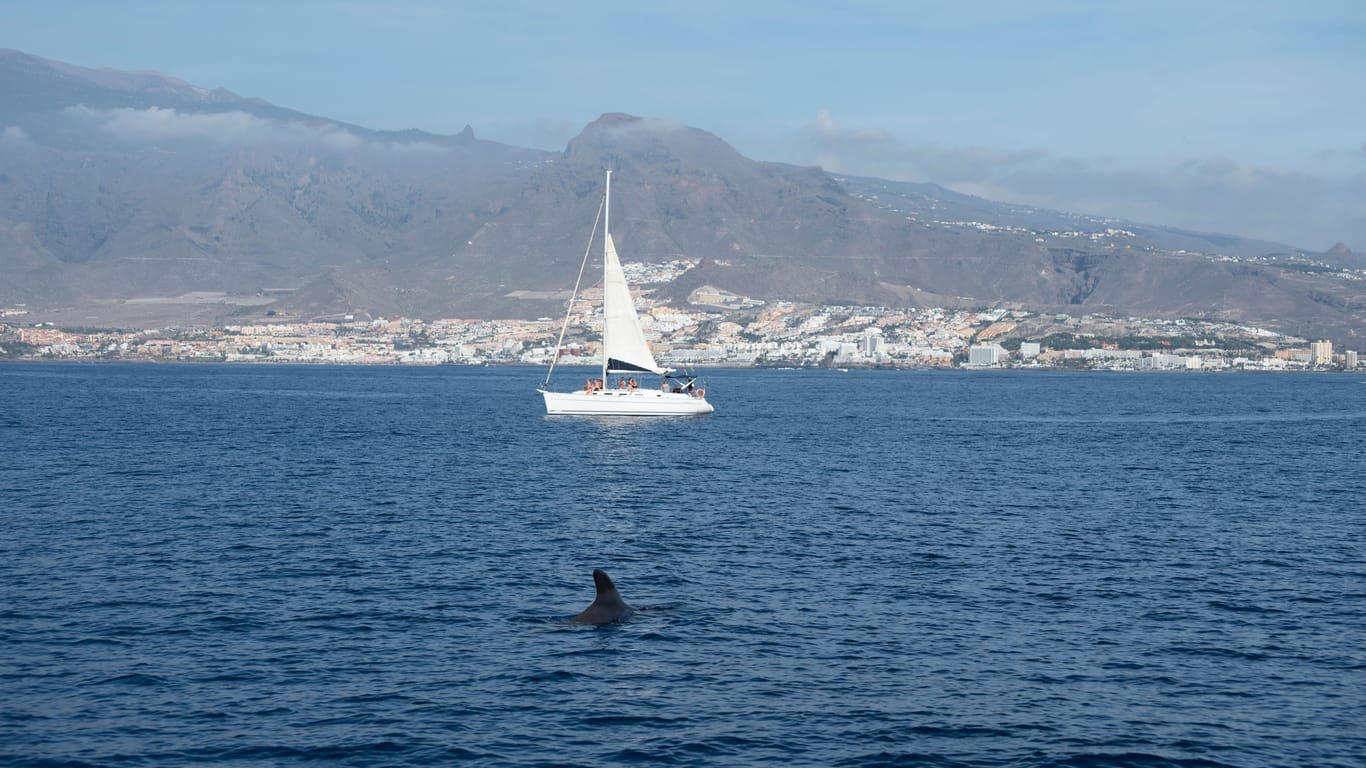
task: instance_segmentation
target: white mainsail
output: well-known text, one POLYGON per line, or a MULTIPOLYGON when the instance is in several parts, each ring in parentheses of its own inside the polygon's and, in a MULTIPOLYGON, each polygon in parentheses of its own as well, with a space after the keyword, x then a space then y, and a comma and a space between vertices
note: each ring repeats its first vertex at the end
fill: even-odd
POLYGON ((606 234, 604 257, 604 351, 608 373, 639 371, 662 375, 669 370, 659 366, 655 360, 646 341, 622 267, 610 234, 606 234))

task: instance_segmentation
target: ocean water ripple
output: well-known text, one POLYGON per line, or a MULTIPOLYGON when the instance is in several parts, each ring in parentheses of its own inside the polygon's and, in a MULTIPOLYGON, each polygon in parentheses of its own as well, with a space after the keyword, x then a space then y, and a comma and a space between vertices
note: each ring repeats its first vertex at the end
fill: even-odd
POLYGON ((1366 390, 1360 377, 724 371, 708 376, 717 414, 685 421, 546 418, 535 370, 21 364, 0 366, 0 424, 6 450, 0 473, 0 763, 8 765, 528 765, 1159 766, 1361 766, 1366 748, 1366 554, 1360 461, 1366 444, 1366 390), (565 623, 592 599, 591 569, 606 568, 639 613, 622 625, 584 627, 565 623))

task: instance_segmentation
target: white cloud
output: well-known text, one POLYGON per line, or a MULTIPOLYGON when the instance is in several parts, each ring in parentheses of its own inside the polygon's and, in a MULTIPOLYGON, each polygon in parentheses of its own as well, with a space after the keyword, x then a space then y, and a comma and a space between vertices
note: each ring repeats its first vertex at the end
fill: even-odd
POLYGON ((337 151, 347 151, 355 149, 363 143, 361 139, 348 131, 336 130, 330 130, 321 133, 317 139, 327 147, 337 151))
POLYGON ((1357 250, 1366 245, 1366 218, 1362 206, 1366 196, 1366 172, 1345 176, 1325 176, 1302 171, 1261 168, 1223 158, 1204 158, 1162 168, 1104 170, 1082 164, 1072 168, 1057 166, 1003 173, 987 181, 1007 199, 1057 209, 1125 218, 1142 222, 1268 239, 1311 250, 1323 250, 1340 240, 1357 250))
POLYGON ((448 152, 449 148, 430 142, 415 141, 411 142, 370 142, 369 147, 387 152, 415 156, 440 154, 448 152))
POLYGON ((1357 250, 1366 250, 1366 175, 1346 151, 1333 151, 1334 171, 1324 167, 1325 153, 1304 160, 1303 167, 1290 169, 1261 167, 1225 157, 1196 157, 1176 164, 1136 167, 1115 159, 1065 157, 1041 150, 1006 150, 907 143, 882 130, 849 130, 839 125, 827 109, 798 132, 797 144, 805 162, 815 162, 830 171, 907 181, 934 182, 956 190, 994 200, 1132 220, 1137 222, 1260 238, 1314 250, 1325 249, 1340 240, 1357 250))
POLYGON ((316 145, 337 152, 365 150, 413 152, 444 152, 445 148, 430 142, 399 142, 370 140, 329 123, 310 123, 269 119, 239 111, 211 113, 187 113, 168 108, 153 107, 146 109, 118 108, 106 110, 78 106, 65 109, 69 116, 95 126, 99 130, 122 141, 151 142, 181 140, 206 140, 228 145, 287 144, 316 145))
POLYGON ((800 133, 799 141, 808 151, 808 158, 818 158, 817 164, 830 171, 910 181, 933 181, 943 184, 978 179, 991 170, 1036 162, 1047 156, 1041 151, 1003 151, 980 148, 946 148, 931 144, 911 145, 880 129, 847 129, 836 122, 829 109, 823 109, 800 133))
POLYGON ((348 132, 329 125, 310 125, 298 122, 266 119, 240 111, 209 113, 184 113, 174 109, 153 107, 146 109, 121 108, 98 110, 83 106, 67 107, 67 115, 95 124, 102 131, 117 138, 132 141, 159 141, 183 139, 204 139, 226 144, 252 144, 276 142, 297 143, 323 142, 335 149, 353 148, 360 140, 348 132))
POLYGON ((606 127, 609 134, 624 136, 644 134, 657 135, 665 135, 687 130, 687 126, 682 122, 664 119, 648 118, 634 118, 611 123, 606 127))
POLYGON ((0 143, 21 144, 28 142, 29 137, 22 127, 18 126, 9 126, 0 131, 0 143))

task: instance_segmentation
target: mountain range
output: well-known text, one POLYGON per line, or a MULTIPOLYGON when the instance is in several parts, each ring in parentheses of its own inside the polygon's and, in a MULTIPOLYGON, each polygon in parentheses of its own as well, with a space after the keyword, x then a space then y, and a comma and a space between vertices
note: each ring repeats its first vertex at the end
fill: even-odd
POLYGON ((612 232, 625 261, 656 263, 684 258, 697 264, 656 291, 682 305, 703 285, 766 301, 902 306, 1007 307, 1035 310, 1217 318, 1352 344, 1366 334, 1366 261, 1341 245, 1320 254, 1257 240, 1034 209, 963 195, 936 185, 840 176, 815 168, 749 160, 712 134, 671 121, 608 113, 590 124, 559 153, 480 140, 469 126, 457 135, 370 130, 152 73, 89 69, 0 49, 0 308, 22 306, 31 316, 86 326, 221 322, 228 318, 402 315, 420 317, 530 317, 559 315, 578 270, 602 193, 604 168, 613 168, 612 232))

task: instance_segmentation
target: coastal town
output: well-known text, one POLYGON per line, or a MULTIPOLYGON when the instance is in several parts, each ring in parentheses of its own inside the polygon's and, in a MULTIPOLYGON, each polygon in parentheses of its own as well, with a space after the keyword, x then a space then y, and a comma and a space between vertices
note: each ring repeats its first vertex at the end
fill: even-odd
MULTIPOLYGON (((1012 309, 968 310, 809 305, 791 302, 764 302, 703 287, 684 309, 652 301, 647 292, 639 300, 642 324, 658 359, 666 365, 691 367, 898 368, 1045 368, 1118 370, 1220 371, 1353 370, 1360 364, 1357 350, 1335 348, 1328 340, 1300 338, 1257 327, 1208 319, 1153 319, 1095 314, 1041 313, 1012 309)), ((248 324, 127 330, 66 328, 29 320, 23 307, 0 308, 0 360, 190 361, 240 363, 534 365, 601 365, 596 341, 600 328, 601 292, 588 291, 569 317, 516 320, 383 318, 352 315, 325 321, 278 317, 248 324)), ((643 274, 639 277, 665 278, 670 267, 661 274, 643 274)))

